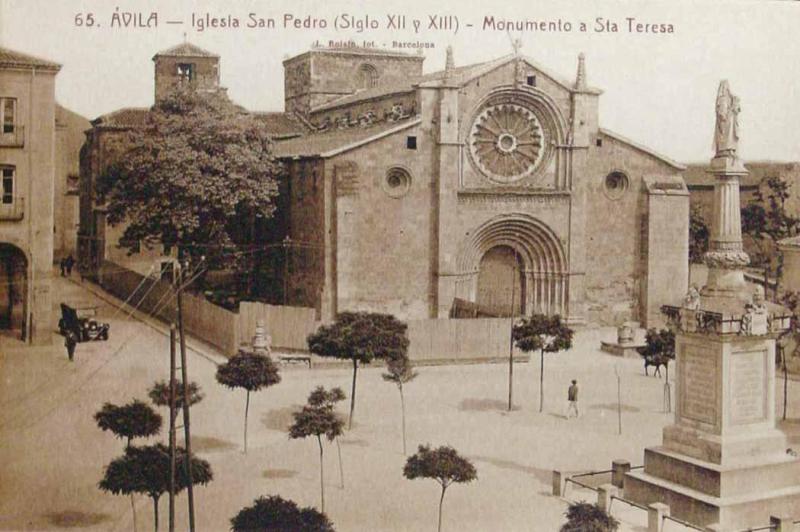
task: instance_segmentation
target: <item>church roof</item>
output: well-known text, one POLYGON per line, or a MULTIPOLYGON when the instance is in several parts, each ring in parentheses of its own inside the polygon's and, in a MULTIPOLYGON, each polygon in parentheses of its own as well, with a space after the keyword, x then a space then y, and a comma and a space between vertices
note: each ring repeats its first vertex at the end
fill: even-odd
MULTIPOLYGON (((448 76, 444 69, 419 76, 408 77, 404 82, 399 83, 395 82, 383 84, 340 97, 330 102, 315 107, 312 112, 323 111, 358 102, 379 98, 396 94, 406 94, 413 91, 419 86, 437 86, 446 81, 462 86, 477 78, 486 74, 520 57, 524 62, 566 89, 570 91, 575 91, 573 84, 542 66, 529 57, 510 54, 490 61, 453 68, 448 76)), ((601 90, 594 88, 588 88, 582 91, 594 94, 602 94, 601 90)))
POLYGON ((319 156, 324 158, 333 156, 361 146, 419 124, 421 120, 417 118, 411 118, 403 121, 391 123, 384 123, 365 128, 357 127, 333 130, 278 142, 275 148, 276 157, 294 158, 319 156))
POLYGON ((604 128, 599 128, 600 133, 609 137, 617 141, 628 145, 652 157, 657 159, 678 170, 686 170, 686 166, 643 145, 629 139, 619 134, 604 128))
POLYGON ((149 108, 123 108, 100 116, 91 121, 92 125, 97 127, 116 128, 126 128, 143 126, 146 122, 149 112, 149 108))
POLYGON ((56 71, 60 70, 61 66, 60 64, 9 49, 0 47, 0 68, 33 68, 56 71))
MULTIPOLYGON (((795 180, 800 180, 800 162, 754 161, 745 163, 745 167, 750 173, 740 177, 740 187, 758 187, 765 177, 780 175, 795 180)), ((716 178, 707 171, 709 167, 709 163, 689 163, 684 175, 688 187, 713 187, 716 178)))
POLYGON ((303 123, 297 116, 292 113, 280 112, 253 112, 252 115, 263 122, 267 127, 274 138, 287 138, 299 136, 309 132, 310 128, 303 123))
POLYGON ((372 56, 392 57, 418 61, 424 61, 424 56, 417 54, 412 54, 388 49, 368 47, 348 46, 325 47, 315 47, 307 51, 284 60, 284 64, 292 62, 309 54, 316 54, 320 53, 325 54, 372 56))
POLYGON ((153 56, 153 61, 157 57, 200 57, 219 58, 219 55, 213 53, 205 50, 193 44, 186 42, 180 44, 159 52, 153 56))

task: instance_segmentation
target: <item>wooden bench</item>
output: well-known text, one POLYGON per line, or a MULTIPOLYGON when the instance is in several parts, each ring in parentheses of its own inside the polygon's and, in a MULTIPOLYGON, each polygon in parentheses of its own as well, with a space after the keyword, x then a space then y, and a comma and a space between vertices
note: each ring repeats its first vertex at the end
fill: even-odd
POLYGON ((302 363, 306 363, 309 369, 313 368, 312 367, 312 361, 310 355, 297 354, 286 354, 282 355, 279 355, 278 360, 283 363, 289 364, 302 363))

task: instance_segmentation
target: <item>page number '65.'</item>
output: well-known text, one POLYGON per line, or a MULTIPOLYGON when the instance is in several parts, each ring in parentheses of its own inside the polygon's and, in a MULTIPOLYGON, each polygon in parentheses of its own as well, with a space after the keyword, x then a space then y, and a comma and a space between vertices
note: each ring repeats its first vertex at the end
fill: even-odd
POLYGON ((91 27, 96 25, 96 21, 93 13, 76 13, 74 20, 74 25, 78 27, 84 26, 91 27))

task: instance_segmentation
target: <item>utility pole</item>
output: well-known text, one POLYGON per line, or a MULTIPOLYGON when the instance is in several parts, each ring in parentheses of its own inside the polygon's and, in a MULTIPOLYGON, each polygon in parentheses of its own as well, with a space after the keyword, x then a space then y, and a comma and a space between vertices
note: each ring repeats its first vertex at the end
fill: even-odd
POLYGON ((512 274, 511 299, 510 324, 509 362, 509 380, 508 411, 512 412, 513 375, 513 350, 514 342, 513 335, 514 321, 515 293, 515 288, 517 280, 515 273, 518 265, 516 248, 514 250, 514 255, 515 259, 511 270, 512 274))
POLYGON ((289 258, 289 248, 291 244, 291 238, 287 235, 283 240, 282 244, 284 249, 284 264, 283 287, 283 303, 285 307, 287 305, 288 289, 289 258))
POLYGON ((170 471, 169 492, 169 532, 175 532, 175 490, 176 468, 176 371, 176 329, 173 323, 170 328, 170 358, 169 411, 170 415, 169 434, 170 471))
POLYGON ((182 313, 182 293, 184 288, 183 284, 185 280, 184 270, 179 263, 178 274, 177 297, 177 316, 180 342, 181 364, 181 375, 183 383, 183 403, 182 408, 183 412, 185 447, 185 455, 184 463, 187 480, 187 487, 189 518, 189 526, 190 532, 195 532, 195 523, 193 489, 193 481, 191 467, 192 454, 191 449, 190 416, 190 395, 187 362, 185 338, 185 332, 182 313))

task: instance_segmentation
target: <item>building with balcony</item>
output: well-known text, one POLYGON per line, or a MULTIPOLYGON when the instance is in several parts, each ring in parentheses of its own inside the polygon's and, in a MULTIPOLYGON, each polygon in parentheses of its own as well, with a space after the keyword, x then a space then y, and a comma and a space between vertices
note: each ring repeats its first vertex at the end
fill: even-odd
POLYGON ((49 343, 54 326, 52 312, 51 290, 53 255, 54 199, 54 180, 56 164, 56 123, 55 78, 61 67, 55 63, 0 47, 0 176, 0 289, 0 334, 10 334, 28 342, 40 344, 49 343))

